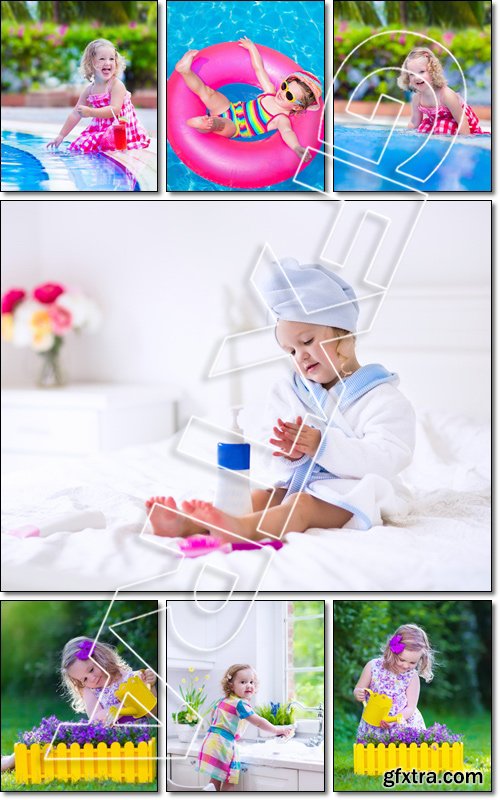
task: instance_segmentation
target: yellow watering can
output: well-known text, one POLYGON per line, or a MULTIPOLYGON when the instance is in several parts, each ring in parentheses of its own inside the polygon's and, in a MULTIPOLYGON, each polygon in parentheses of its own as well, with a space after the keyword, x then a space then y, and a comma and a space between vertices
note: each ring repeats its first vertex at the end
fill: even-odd
MULTIPOLYGON (((121 683, 115 692, 115 696, 120 700, 125 700, 120 712, 120 717, 129 716, 139 719, 147 715, 157 705, 157 698, 144 682, 138 675, 134 675, 127 680, 121 683)), ((119 706, 112 706, 109 710, 115 719, 119 706)))
POLYGON ((384 694, 378 694, 369 689, 364 689, 369 695, 369 699, 363 701, 364 709, 362 718, 366 723, 379 728, 382 721, 389 722, 396 722, 401 723, 403 719, 402 713, 395 716, 389 716, 389 711, 393 702, 391 698, 384 694))

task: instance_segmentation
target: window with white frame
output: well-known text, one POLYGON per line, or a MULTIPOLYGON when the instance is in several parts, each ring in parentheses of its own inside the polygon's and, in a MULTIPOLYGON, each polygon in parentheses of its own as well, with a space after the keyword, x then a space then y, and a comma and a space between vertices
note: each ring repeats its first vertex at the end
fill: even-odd
MULTIPOLYGON (((324 702, 324 601, 314 601, 286 601, 285 623, 286 661, 286 701, 296 700, 308 707, 315 707, 324 702)), ((316 718, 315 712, 304 712, 298 707, 295 715, 301 718, 316 718)))

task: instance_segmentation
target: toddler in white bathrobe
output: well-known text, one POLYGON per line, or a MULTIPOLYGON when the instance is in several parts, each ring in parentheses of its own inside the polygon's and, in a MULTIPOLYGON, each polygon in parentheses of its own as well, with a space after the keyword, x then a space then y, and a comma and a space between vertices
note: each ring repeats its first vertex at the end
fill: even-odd
POLYGON ((415 415, 410 403, 398 389, 399 377, 379 364, 360 365, 356 359, 355 340, 359 309, 353 289, 335 273, 319 265, 300 265, 293 259, 283 259, 275 268, 271 279, 259 289, 276 318, 276 339, 281 348, 292 357, 293 367, 289 380, 276 383, 271 392, 272 434, 269 441, 275 448, 273 455, 276 474, 273 489, 258 489, 252 493, 253 513, 238 517, 229 516, 202 499, 184 502, 179 510, 173 497, 152 497, 145 506, 153 509, 150 520, 156 535, 181 536, 207 531, 227 541, 234 540, 234 535, 250 540, 282 536, 290 531, 303 532, 310 528, 347 528, 367 529, 382 522, 385 516, 404 513, 408 493, 397 475, 411 463, 415 441, 415 415))

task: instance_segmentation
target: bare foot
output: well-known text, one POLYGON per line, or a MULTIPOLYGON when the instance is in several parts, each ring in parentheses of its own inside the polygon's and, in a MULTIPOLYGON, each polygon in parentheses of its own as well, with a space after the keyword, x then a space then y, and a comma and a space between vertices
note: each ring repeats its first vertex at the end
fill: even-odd
POLYGON ((3 772, 14 768, 15 764, 15 757, 13 754, 9 756, 1 756, 1 772, 3 772))
POLYGON ((194 117, 187 120, 186 124, 202 133, 219 133, 226 128, 226 122, 230 125, 230 121, 225 120, 215 116, 203 115, 205 116, 194 117))
POLYGON ((174 512, 178 510, 174 497, 155 496, 147 500, 145 504, 147 511, 152 511, 149 518, 154 534, 159 536, 178 537, 186 536, 190 533, 194 533, 194 530, 190 530, 189 521, 184 517, 174 512))
POLYGON ((195 499, 189 502, 185 500, 182 504, 182 509, 196 519, 203 523, 210 533, 215 535, 225 542, 230 542, 235 540, 233 534, 249 539, 247 527, 241 518, 234 517, 221 511, 213 506, 213 504, 200 500, 195 499))
POLYGON ((188 73, 191 69, 192 63, 196 56, 199 51, 197 50, 188 50, 177 63, 175 66, 175 70, 180 73, 184 74, 188 73))

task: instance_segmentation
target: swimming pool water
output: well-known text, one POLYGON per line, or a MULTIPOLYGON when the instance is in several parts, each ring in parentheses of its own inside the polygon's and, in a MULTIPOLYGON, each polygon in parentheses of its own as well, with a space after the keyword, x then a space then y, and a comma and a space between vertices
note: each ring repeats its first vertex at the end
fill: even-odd
POLYGON ((431 136, 422 150, 413 160, 400 168, 412 176, 411 177, 396 171, 397 166, 416 153, 426 137, 412 130, 395 130, 379 164, 363 160, 360 156, 378 161, 388 137, 390 127, 377 126, 372 128, 362 127, 334 126, 334 191, 409 191, 416 189, 423 191, 491 191, 491 137, 485 135, 458 137, 444 160, 433 175, 424 180, 440 162, 450 144, 450 136, 431 136), (405 186, 397 186, 389 180, 397 181, 405 186))
POLYGON ((101 154, 81 154, 69 152, 68 145, 63 144, 57 151, 48 151, 46 145, 51 139, 27 133, 4 130, 2 134, 1 160, 2 166, 2 191, 37 191, 140 191, 140 186, 132 173, 121 165, 101 154))
MULTIPOLYGON (((199 49, 221 42, 235 41, 246 35, 258 44, 265 45, 283 53, 298 63, 305 69, 323 78, 324 74, 324 3, 320 0, 280 0, 276 2, 263 2, 259 0, 215 0, 178 0, 167 5, 167 76, 171 75, 176 63, 187 50, 192 48, 199 49)), ((167 189, 171 191, 238 191, 218 185, 199 176, 184 165, 167 142, 167 189)), ((300 174, 299 179, 312 188, 308 190, 291 179, 263 189, 239 191, 300 191, 324 190, 324 159, 318 155, 300 174)), ((224 93, 232 100, 242 99, 241 93, 231 95, 230 87, 224 87, 224 93)))

